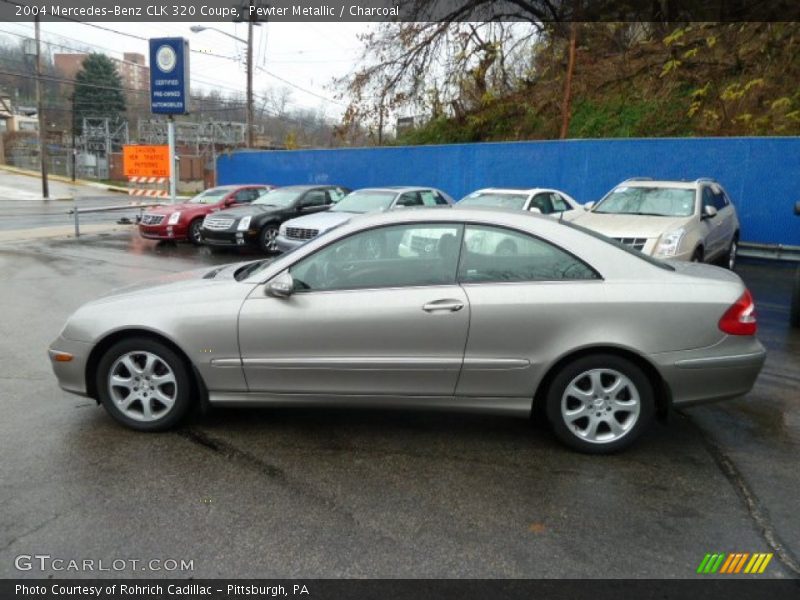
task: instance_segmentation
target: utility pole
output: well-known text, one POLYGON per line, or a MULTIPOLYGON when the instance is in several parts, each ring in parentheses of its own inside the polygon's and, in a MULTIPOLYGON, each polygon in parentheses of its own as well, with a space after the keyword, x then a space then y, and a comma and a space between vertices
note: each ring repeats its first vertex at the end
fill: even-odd
POLYGON ((246 119, 247 133, 247 147, 252 149, 254 145, 253 90, 253 39, 254 17, 250 16, 248 20, 247 53, 246 63, 247 77, 246 119))
POLYGON ((77 153, 76 146, 76 116, 75 112, 76 104, 76 95, 74 91, 71 97, 71 179, 74 183, 76 179, 76 157, 77 153))
POLYGON ((43 113, 42 85, 41 80, 42 75, 40 33, 40 20, 38 14, 35 17, 35 49, 36 71, 36 89, 40 155, 42 187, 42 194, 44 199, 49 199, 49 192, 47 168, 48 155, 46 141, 46 120, 43 113))
POLYGON ((178 157, 176 156, 175 143, 175 123, 173 115, 171 113, 168 117, 168 153, 170 168, 169 188, 170 202, 175 205, 176 201, 177 178, 179 177, 178 163, 178 157))

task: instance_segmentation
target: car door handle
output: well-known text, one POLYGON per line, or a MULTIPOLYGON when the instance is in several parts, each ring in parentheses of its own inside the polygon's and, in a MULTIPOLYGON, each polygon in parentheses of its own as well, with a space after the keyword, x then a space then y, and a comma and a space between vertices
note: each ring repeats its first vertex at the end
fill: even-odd
POLYGON ((456 312, 463 309, 464 305, 462 301, 450 299, 443 299, 430 302, 423 305, 422 310, 429 313, 439 311, 443 311, 456 312))

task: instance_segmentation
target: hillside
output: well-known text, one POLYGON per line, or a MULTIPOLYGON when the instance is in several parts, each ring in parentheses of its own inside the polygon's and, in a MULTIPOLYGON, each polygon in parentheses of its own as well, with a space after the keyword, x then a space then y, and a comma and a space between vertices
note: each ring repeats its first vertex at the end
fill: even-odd
MULTIPOLYGON (((693 24, 657 30, 642 25, 638 32, 629 25, 591 23, 578 26, 569 138, 699 136, 800 135, 800 23, 693 24)), ((536 48, 529 76, 517 82, 513 91, 500 95, 485 93, 477 106, 458 116, 439 117, 399 136, 397 143, 417 144, 558 138, 561 124, 564 80, 567 69, 567 40, 553 35, 536 48)))

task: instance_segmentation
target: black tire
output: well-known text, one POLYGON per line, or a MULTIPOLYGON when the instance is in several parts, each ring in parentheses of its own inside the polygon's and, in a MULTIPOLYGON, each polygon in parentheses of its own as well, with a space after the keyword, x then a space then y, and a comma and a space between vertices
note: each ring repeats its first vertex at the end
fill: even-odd
MULTIPOLYGON (((100 359, 95 376, 96 387, 100 401, 111 416, 120 423, 134 430, 146 432, 164 431, 173 428, 185 417, 191 406, 193 393, 192 381, 187 368, 181 357, 163 343, 147 338, 135 337, 115 343, 100 359), (116 387, 114 392, 109 382, 112 366, 118 374, 119 365, 115 366, 118 360, 126 355, 145 358, 145 352, 155 356, 172 371, 175 383, 173 388, 161 387, 174 397, 174 401, 170 408, 166 409, 153 394, 148 400, 148 404, 154 415, 153 420, 141 420, 129 416, 121 407, 127 397, 120 400, 119 405, 111 393, 119 397, 124 387, 116 387), (154 414, 160 410, 164 413, 160 417, 154 414)), ((144 409, 142 400, 133 400, 129 413, 134 414, 139 406, 144 416, 144 409)), ((163 375, 166 369, 162 369, 158 375, 163 375)), ((129 376, 134 380, 134 373, 129 376)), ((123 371, 128 370, 122 366, 123 371)))
MULTIPOLYGON (((655 412, 655 402, 653 386, 642 369, 628 359, 609 354, 595 354, 576 359, 562 367, 552 380, 545 397, 545 408, 548 420, 555 434, 565 445, 586 454, 606 454, 620 451, 630 446, 649 427, 655 412), (607 396, 599 398, 595 396, 589 398, 582 409, 571 405, 577 399, 566 392, 569 385, 576 384, 581 389, 580 383, 589 378, 587 373, 596 370, 605 372, 604 377, 610 377, 610 371, 622 375, 633 387, 627 386, 618 391, 616 398, 632 405, 630 411, 608 408, 614 404, 607 396), (585 410, 587 416, 575 418, 570 426, 563 413, 562 406, 569 410, 585 410), (595 431, 598 436, 612 436, 607 439, 589 440, 590 435, 580 433, 590 430, 592 420, 599 423, 595 431), (609 423, 612 418, 622 431, 615 437, 609 423), (633 409, 637 404, 631 391, 638 393, 638 415, 633 416, 633 409), (617 415, 624 415, 621 422, 617 415)), ((577 401, 578 407, 583 403, 577 401)))
POLYGON ((704 262, 704 255, 703 248, 701 247, 697 247, 691 257, 691 262, 696 262, 700 263, 704 262))
POLYGON ((189 241, 193 244, 197 246, 202 245, 202 236, 201 231, 203 220, 202 218, 196 218, 189 224, 187 236, 189 241))
POLYGON ((276 223, 267 223, 261 230, 258 237, 258 244, 261 251, 268 254, 273 254, 277 252, 277 246, 275 240, 280 229, 276 223))
POLYGON ((792 328, 800 328, 800 268, 799 266, 795 273, 790 310, 790 323, 792 328))
POLYGON ((739 236, 737 232, 732 239, 727 251, 720 261, 720 265, 729 270, 734 272, 738 255, 738 246, 739 236))

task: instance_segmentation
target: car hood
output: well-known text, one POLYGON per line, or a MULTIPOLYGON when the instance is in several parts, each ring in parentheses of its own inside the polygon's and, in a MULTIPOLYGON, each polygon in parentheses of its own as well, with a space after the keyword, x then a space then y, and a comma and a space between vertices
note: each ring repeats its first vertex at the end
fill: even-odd
POLYGON ((628 237, 655 238, 685 225, 692 217, 662 217, 642 215, 607 214, 592 212, 585 212, 576 216, 572 221, 609 237, 616 238, 628 237))
POLYGON ((212 285, 221 281, 233 281, 235 272, 241 267, 255 261, 244 261, 211 268, 207 267, 169 274, 112 290, 105 295, 89 303, 92 305, 101 304, 125 298, 147 295, 178 292, 191 294, 196 290, 212 285))
POLYGON ((167 215, 177 211, 186 211, 195 210, 203 208, 209 208, 214 205, 209 205, 185 203, 179 204, 168 204, 146 209, 146 213, 151 214, 162 214, 167 215))
POLYGON ((327 211, 308 215, 290 220, 285 223, 285 227, 308 229, 316 229, 321 233, 344 223, 358 215, 358 213, 340 212, 327 211))
POLYGON ((225 209, 214 214, 217 215, 239 219, 245 216, 252 216, 284 210, 280 207, 264 205, 246 205, 248 206, 243 206, 225 209))

